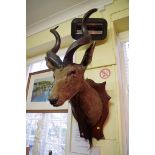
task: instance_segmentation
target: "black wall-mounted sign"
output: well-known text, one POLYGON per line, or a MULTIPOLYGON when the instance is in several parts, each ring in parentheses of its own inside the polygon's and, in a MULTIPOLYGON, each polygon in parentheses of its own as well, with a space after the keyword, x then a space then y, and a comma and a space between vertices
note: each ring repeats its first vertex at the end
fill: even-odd
MULTIPOLYGON (((101 18, 90 18, 88 19, 87 20, 87 28, 90 35, 91 33, 92 39, 93 40, 102 40, 106 38, 107 34, 107 21, 105 19, 101 18)), ((82 32, 81 28, 82 22, 82 18, 76 18, 72 21, 71 26, 71 34, 72 38, 76 40, 82 37, 82 32)))

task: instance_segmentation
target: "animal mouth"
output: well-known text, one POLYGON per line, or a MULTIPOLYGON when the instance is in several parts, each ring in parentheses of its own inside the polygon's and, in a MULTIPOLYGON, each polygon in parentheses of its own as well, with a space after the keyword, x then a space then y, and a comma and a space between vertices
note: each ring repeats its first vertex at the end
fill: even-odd
POLYGON ((51 105, 53 105, 55 107, 61 106, 65 101, 61 99, 57 98, 59 99, 49 99, 51 105))
POLYGON ((65 101, 62 99, 58 99, 57 104, 56 102, 56 106, 60 106, 64 104, 65 101))

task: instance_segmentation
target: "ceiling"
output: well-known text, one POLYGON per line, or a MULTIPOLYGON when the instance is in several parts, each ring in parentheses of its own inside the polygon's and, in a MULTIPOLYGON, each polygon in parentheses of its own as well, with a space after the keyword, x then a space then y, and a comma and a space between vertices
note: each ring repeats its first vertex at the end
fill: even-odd
POLYGON ((82 2, 87 1, 89 0, 26 0, 26 18, 26 25, 29 26, 30 26, 45 18, 47 18, 49 16, 55 15, 59 13, 60 11, 64 11, 68 8, 72 7, 81 3, 82 2))
POLYGON ((48 28, 56 25, 69 19, 74 18, 84 13, 90 9, 95 8, 102 9, 105 7, 103 6, 110 3, 114 0, 26 0, 26 20, 27 36, 29 36, 35 33, 39 32, 48 28))

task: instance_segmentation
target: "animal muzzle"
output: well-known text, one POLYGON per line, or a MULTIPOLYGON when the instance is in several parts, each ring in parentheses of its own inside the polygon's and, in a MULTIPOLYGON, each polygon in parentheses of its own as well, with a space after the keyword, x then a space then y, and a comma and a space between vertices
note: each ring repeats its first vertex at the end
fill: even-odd
POLYGON ((58 98, 51 98, 53 99, 48 99, 51 105, 54 105, 52 106, 56 105, 56 104, 58 100, 58 98))

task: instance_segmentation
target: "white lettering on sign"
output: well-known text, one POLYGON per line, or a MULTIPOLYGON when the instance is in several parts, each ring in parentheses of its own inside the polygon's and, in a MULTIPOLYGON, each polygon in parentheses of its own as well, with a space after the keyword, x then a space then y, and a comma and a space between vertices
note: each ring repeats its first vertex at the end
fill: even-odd
POLYGON ((109 78, 110 74, 111 74, 110 69, 105 68, 107 69, 102 69, 100 72, 100 77, 104 79, 105 79, 109 78))

